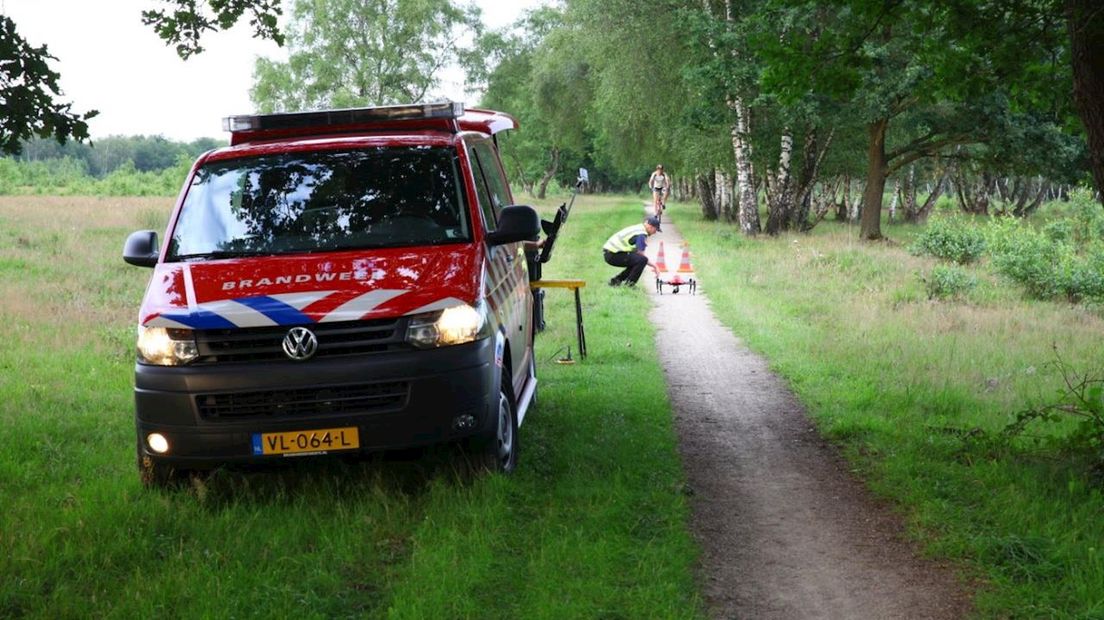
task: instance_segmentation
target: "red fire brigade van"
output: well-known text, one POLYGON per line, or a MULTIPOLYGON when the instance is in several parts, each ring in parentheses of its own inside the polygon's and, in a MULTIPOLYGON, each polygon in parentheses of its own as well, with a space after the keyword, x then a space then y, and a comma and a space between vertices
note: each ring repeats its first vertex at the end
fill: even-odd
POLYGON ((268 462, 286 457, 377 450, 465 439, 494 470, 511 471, 518 460, 518 428, 535 393, 533 302, 523 242, 537 239, 541 222, 532 207, 514 205, 496 148, 496 133, 517 127, 513 117, 452 102, 226 118, 232 145, 206 153, 194 164, 177 202, 161 245, 154 231, 136 231, 125 241, 124 260, 154 269, 139 312, 135 392, 138 463, 145 484, 165 484, 185 472, 229 463, 268 462))

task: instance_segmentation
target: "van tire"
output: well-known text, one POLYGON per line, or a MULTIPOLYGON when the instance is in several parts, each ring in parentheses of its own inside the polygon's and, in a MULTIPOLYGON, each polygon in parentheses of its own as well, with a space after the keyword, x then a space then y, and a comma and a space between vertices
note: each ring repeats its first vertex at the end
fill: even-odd
POLYGON ((500 381, 500 387, 497 400, 498 404, 491 434, 483 438, 476 447, 476 453, 479 458, 481 467, 491 472, 510 473, 516 468, 518 456, 518 433, 516 401, 513 396, 508 376, 504 375, 500 381))

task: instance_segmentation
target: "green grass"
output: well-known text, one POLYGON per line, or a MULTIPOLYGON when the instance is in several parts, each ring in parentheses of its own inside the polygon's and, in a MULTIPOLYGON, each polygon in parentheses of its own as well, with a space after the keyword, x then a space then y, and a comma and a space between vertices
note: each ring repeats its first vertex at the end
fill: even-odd
POLYGON ((471 475, 461 454, 449 447, 354 461, 301 461, 275 471, 224 471, 180 489, 163 492, 142 489, 135 469, 132 386, 134 318, 149 271, 122 264, 121 243, 133 228, 163 228, 170 199, 0 198, 0 319, 7 334, 0 348, 0 617, 254 617, 259 616, 437 618, 698 618, 705 613, 691 572, 698 553, 687 531, 688 509, 663 382, 631 378, 661 376, 643 292, 601 287, 611 271, 600 259, 600 247, 611 229, 638 219, 639 213, 614 200, 579 198, 545 277, 582 277, 589 358, 572 366, 555 364, 570 344, 575 358, 574 306, 569 290, 550 290, 547 305, 548 330, 537 339, 540 402, 521 428, 520 468, 513 476, 471 475))
POLYGON ((855 228, 825 221, 810 235, 783 235, 778 238, 744 239, 732 226, 703 222, 696 207, 675 204, 671 213, 693 249, 694 267, 717 315, 789 381, 823 434, 840 444, 856 469, 876 492, 896 501, 930 554, 961 562, 963 575, 979 588, 976 603, 981 617, 1066 618, 1104 618, 1104 483, 1086 460, 1044 441, 1070 430, 1065 422, 1034 427, 1026 440, 1006 450, 993 450, 971 439, 1001 429, 1029 404, 1051 402, 1064 383, 1052 364, 1055 348, 1071 366, 1083 372, 1104 370, 1104 322, 1098 308, 1028 300, 1018 287, 1002 282, 983 264, 962 268, 978 279, 978 286, 949 301, 929 301, 918 276, 931 272, 934 260, 909 255, 906 248, 919 229, 888 224, 882 231, 898 243, 858 243, 855 228))
MULTIPOLYGON (((590 358, 571 366, 554 363, 570 347, 578 360, 570 291, 547 291, 548 330, 537 339, 541 401, 521 429, 521 464, 515 476, 473 476, 452 448, 354 461, 301 461, 277 471, 224 471, 186 488, 163 493, 142 490, 135 470, 132 410, 133 320, 149 272, 121 262, 121 242, 133 228, 162 228, 172 203, 168 199, 0 198, 0 320, 7 329, 0 356, 0 617, 249 617, 260 616, 440 618, 702 617, 705 613, 691 572, 697 552, 687 532, 688 511, 667 401, 656 356, 644 293, 603 286, 613 271, 601 261, 600 246, 611 231, 639 220, 639 200, 583 196, 577 202, 545 276, 581 278, 590 358)), ((1032 301, 979 264, 963 267, 979 284, 951 301, 928 301, 921 279, 935 262, 906 252, 917 228, 889 225, 883 231, 899 245, 858 243, 856 229, 825 222, 812 235, 746 240, 732 226, 702 223, 691 206, 673 205, 673 217, 692 244, 694 267, 717 315, 789 381, 824 434, 839 443, 874 491, 896 501, 930 554, 955 560, 978 590, 978 614, 983 617, 1104 618, 1104 543, 1102 481, 1077 458, 1029 441, 1003 452, 976 446, 960 431, 1001 429, 1018 409, 1050 399, 1062 380, 1051 365, 1053 346, 1077 369, 1104 367, 1104 324, 1098 308, 1032 301)), ((1065 432, 1065 424, 1032 429, 1039 437, 1065 432)))

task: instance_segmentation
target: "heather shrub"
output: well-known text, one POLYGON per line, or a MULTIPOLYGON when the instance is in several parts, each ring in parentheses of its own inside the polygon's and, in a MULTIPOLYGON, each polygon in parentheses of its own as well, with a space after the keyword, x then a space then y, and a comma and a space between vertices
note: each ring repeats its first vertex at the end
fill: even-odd
POLYGON ((917 238, 912 251, 918 254, 928 254, 944 260, 948 260, 961 264, 967 264, 977 261, 985 251, 986 239, 982 230, 963 218, 942 216, 931 219, 925 229, 917 238))
POLYGON ((949 299, 961 297, 977 286, 977 278, 972 274, 959 267, 951 265, 936 265, 926 277, 922 277, 929 299, 949 299))

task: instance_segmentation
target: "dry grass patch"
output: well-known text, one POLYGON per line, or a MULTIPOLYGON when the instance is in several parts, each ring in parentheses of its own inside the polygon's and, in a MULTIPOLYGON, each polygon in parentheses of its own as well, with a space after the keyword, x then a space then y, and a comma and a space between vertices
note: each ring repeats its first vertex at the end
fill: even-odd
MULTIPOLYGON (((125 333, 130 339, 137 306, 149 275, 149 271, 124 265, 121 256, 123 242, 131 231, 142 228, 163 229, 173 205, 170 198, 122 198, 22 196, 0 198, 0 317, 6 323, 24 326, 15 333, 22 343, 61 349, 87 349, 100 353, 114 353, 121 344, 119 335, 125 333)), ((132 343, 124 345, 129 352, 132 343)))

